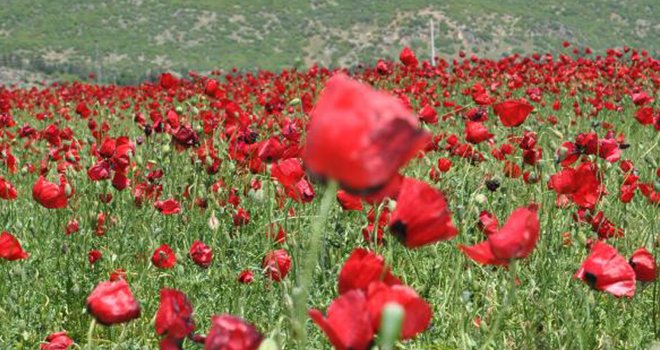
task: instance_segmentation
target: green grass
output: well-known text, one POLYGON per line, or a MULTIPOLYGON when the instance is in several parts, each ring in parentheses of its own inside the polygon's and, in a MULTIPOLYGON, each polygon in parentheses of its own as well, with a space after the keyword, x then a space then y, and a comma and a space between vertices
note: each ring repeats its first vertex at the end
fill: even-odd
POLYGON ((229 1, 73 0, 37 1, 5 0, 0 11, 0 34, 1 53, 4 58, 0 65, 23 66, 44 71, 58 70, 85 76, 89 71, 100 72, 103 81, 125 83, 138 81, 150 73, 167 69, 184 72, 190 69, 204 71, 218 68, 275 69, 292 66, 296 57, 331 65, 354 65, 360 61, 371 62, 383 57, 395 57, 403 45, 409 45, 426 57, 429 51, 429 16, 419 12, 426 8, 441 13, 449 20, 436 23, 444 28, 451 22, 451 30, 445 35, 441 30, 435 38, 439 55, 454 55, 459 49, 470 50, 481 56, 498 57, 516 47, 524 47, 526 51, 545 51, 558 49, 563 40, 600 51, 612 46, 631 45, 658 53, 660 7, 652 0, 629 1, 622 5, 616 0, 560 1, 531 3, 521 0, 482 0, 469 2, 454 0, 437 3, 417 0, 352 2, 319 0, 311 1, 294 0, 274 6, 270 1, 229 1), (70 49, 74 50, 65 63, 49 60, 44 54, 49 50, 61 52, 70 49), (487 44, 478 46, 477 41, 460 42, 459 35, 468 31, 487 44), (205 28, 194 28, 204 14, 216 16, 205 28), (325 39, 320 47, 307 53, 313 36, 325 39), (31 59, 25 66, 10 56, 31 59), (366 29, 372 33, 370 38, 357 39, 366 29), (113 55, 127 55, 117 62, 112 59, 113 55), (157 42, 160 34, 165 41, 157 42))
MULTIPOLYGON (((130 191, 118 192, 88 180, 84 171, 68 173, 76 193, 66 210, 48 210, 39 206, 29 195, 37 174, 1 174, 19 189, 19 200, 1 203, 0 225, 17 236, 31 257, 23 262, 0 262, 0 273, 5 281, 0 286, 0 344, 10 349, 33 349, 48 333, 66 329, 77 343, 84 347, 91 318, 84 310, 85 298, 97 283, 108 278, 109 272, 117 268, 126 268, 133 293, 143 305, 142 317, 124 326, 98 327, 93 335, 98 349, 154 349, 158 340, 151 322, 158 306, 158 291, 167 286, 186 292, 193 305, 199 331, 207 331, 211 315, 228 312, 246 318, 265 333, 291 348, 288 296, 294 285, 321 198, 308 205, 291 204, 297 214, 291 218, 275 204, 275 183, 266 175, 237 175, 231 162, 226 159, 219 176, 207 176, 199 167, 190 165, 189 154, 164 149, 170 137, 156 136, 137 148, 135 160, 140 168, 150 159, 165 171, 163 198, 180 197, 185 184, 194 184, 194 193, 209 197, 210 208, 205 212, 193 207, 190 200, 183 200, 183 214, 163 217, 148 204, 136 209, 130 191), (281 223, 290 235, 285 247, 293 256, 293 272, 281 283, 272 283, 260 276, 260 261, 266 252, 277 247, 264 239, 266 227, 273 222, 281 223), (214 195, 206 189, 220 178, 241 192, 254 177, 263 181, 263 196, 240 196, 252 219, 246 227, 232 227, 231 210, 216 204, 224 195, 214 195), (214 261, 209 269, 200 269, 185 255, 196 238, 213 247, 214 261), (166 242, 177 252, 178 264, 171 270, 157 270, 149 260, 154 249, 166 242), (110 225, 104 238, 92 234, 98 212, 107 213, 110 225), (256 282, 247 286, 236 282, 237 273, 248 267, 255 272, 256 282), (64 235, 64 224, 73 217, 79 219, 81 231, 69 237, 64 235), (104 256, 94 267, 86 261, 89 249, 100 249, 104 256), (214 232, 206 224, 213 210, 220 221, 220 228, 214 232), (109 190, 116 198, 109 204, 101 204, 96 197, 109 190)), ((555 209, 555 193, 546 188, 547 176, 559 170, 552 153, 561 140, 547 126, 529 118, 524 127, 537 131, 544 154, 539 170, 544 180, 533 186, 501 176, 501 163, 492 160, 476 165, 455 158, 453 168, 435 185, 445 192, 460 234, 455 240, 409 251, 388 236, 385 245, 373 248, 386 257, 395 275, 417 290, 435 309, 431 328, 414 340, 400 345, 401 349, 443 349, 476 348, 487 338, 492 320, 504 312, 502 325, 494 337, 495 349, 641 349, 654 341, 653 314, 658 312, 653 287, 640 290, 633 299, 618 299, 592 290, 572 277, 587 254, 583 242, 593 235, 588 227, 577 225, 571 218, 572 209, 555 209), (471 244, 484 239, 475 226, 480 209, 492 210, 502 223, 513 209, 533 202, 540 203, 541 238, 532 256, 519 262, 517 268, 520 284, 508 309, 503 307, 509 279, 507 270, 480 266, 466 259, 455 246, 460 243, 471 244), (484 186, 485 176, 498 175, 503 186, 492 194, 484 186), (570 231, 574 244, 564 247, 561 234, 570 231), (481 329, 472 324, 477 316, 483 320, 481 329)), ((323 243, 310 294, 311 306, 324 310, 335 296, 339 268, 355 246, 366 246, 359 231, 366 224, 365 213, 343 212, 335 202, 323 232, 323 243)), ((659 231, 658 210, 639 195, 627 207, 616 198, 622 177, 617 167, 599 163, 605 170, 608 195, 597 205, 608 217, 626 230, 626 237, 611 242, 627 257, 640 245, 651 247, 659 231)), ((632 145, 623 155, 639 166, 641 179, 653 179, 655 168, 645 164, 642 155, 650 156, 657 168, 658 154, 646 151, 658 148, 659 136, 651 127, 641 128, 632 118, 632 104, 625 102, 624 118, 603 111, 602 119, 614 123, 632 145)), ((570 99, 565 98, 563 111, 554 112, 548 107, 538 108, 538 115, 556 114, 561 122, 555 128, 569 138, 589 128, 586 119, 571 127, 570 99)), ((101 115, 111 121, 113 136, 128 134, 133 139, 142 133, 131 121, 133 113, 122 112, 111 116, 106 108, 99 108, 101 115)), ((442 154, 432 153, 425 158, 412 161, 404 173, 429 182, 428 169, 442 154)), ((311 337, 308 349, 327 349, 325 337, 308 321, 311 337)), ((76 137, 83 140, 90 135, 85 122, 76 118, 66 125, 76 130, 76 137)), ((432 129, 436 132, 452 132, 462 135, 463 123, 453 120, 432 129)), ((31 154, 16 145, 15 152, 21 161, 39 164, 42 154, 31 154)), ((52 121, 37 122, 24 111, 14 111, 19 124, 26 120, 39 130, 52 121)), ((487 125, 501 143, 509 132, 491 119, 487 125)), ((93 163, 84 145, 82 152, 84 169, 93 163)), ((186 115, 193 115, 186 103, 181 103, 186 115)), ((319 198, 324 186, 314 185, 319 198)), ((456 102, 470 103, 457 95, 456 102)))

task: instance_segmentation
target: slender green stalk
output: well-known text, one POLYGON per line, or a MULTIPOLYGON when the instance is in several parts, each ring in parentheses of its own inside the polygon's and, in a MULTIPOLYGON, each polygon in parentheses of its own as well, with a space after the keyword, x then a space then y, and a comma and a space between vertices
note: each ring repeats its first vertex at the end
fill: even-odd
POLYGON ((504 304, 501 309, 498 313, 496 320, 493 326, 490 330, 488 336, 486 340, 482 345, 481 350, 485 350, 488 349, 495 336, 499 331, 505 314, 507 314, 511 305, 515 299, 515 290, 516 268, 516 260, 511 260, 509 266, 510 277, 509 280, 509 289, 506 294, 504 304))
POLYGON ((307 336, 305 327, 307 306, 307 302, 309 294, 309 288, 313 277, 313 273, 318 261, 318 257, 322 240, 322 233, 336 193, 337 185, 335 182, 329 182, 321 200, 318 216, 312 221, 311 232, 309 239, 309 244, 307 248, 307 252, 304 258, 303 263, 300 267, 301 271, 299 275, 298 286, 293 289, 292 296, 294 304, 294 312, 293 323, 294 337, 297 339, 298 347, 304 350, 307 340, 307 336))
POLYGON ((94 349, 93 342, 93 333, 95 328, 96 322, 96 321, 93 317, 92 319, 88 330, 87 337, 87 344, 86 348, 89 350, 90 350, 94 349))

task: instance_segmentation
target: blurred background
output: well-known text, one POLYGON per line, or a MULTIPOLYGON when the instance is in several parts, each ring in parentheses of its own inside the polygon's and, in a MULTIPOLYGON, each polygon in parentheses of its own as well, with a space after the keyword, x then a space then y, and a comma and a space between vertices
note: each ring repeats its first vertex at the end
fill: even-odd
POLYGON ((605 48, 628 46, 644 49, 656 57, 660 49, 660 0, 579 0, 539 1, 517 0, 448 0, 444 1, 398 0, 343 1, 339 0, 260 0, 238 1, 210 0, 0 0, 0 84, 27 84, 44 81, 86 79, 91 71, 101 83, 133 84, 153 77, 165 70, 185 74, 190 70, 206 72, 216 69, 254 70, 309 66, 314 63, 330 66, 352 67, 362 63, 373 63, 380 58, 396 58, 403 45, 410 46, 423 59, 430 58, 432 41, 439 58, 455 57, 460 51, 481 57, 496 58, 514 53, 565 52, 590 47, 597 54, 604 53, 605 48), (568 48, 561 47, 564 40, 573 44, 568 48), (431 25, 434 33, 431 41, 431 25))

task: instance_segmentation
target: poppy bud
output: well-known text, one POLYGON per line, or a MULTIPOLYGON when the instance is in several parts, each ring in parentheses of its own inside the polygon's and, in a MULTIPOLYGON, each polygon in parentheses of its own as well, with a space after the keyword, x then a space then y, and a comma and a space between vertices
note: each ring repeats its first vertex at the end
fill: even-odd
POLYGON ((211 230, 216 231, 217 231, 220 225, 220 223, 218 219, 217 219, 215 215, 215 211, 212 211, 208 221, 208 226, 211 230))
POLYGON ((296 98, 292 99, 289 103, 290 106, 295 106, 300 104, 301 102, 300 98, 296 98))
POLYGON ((250 189, 248 192, 248 197, 254 201, 257 202, 263 202, 265 197, 264 192, 263 190, 256 190, 250 189))
POLYGON ((382 349, 387 350, 394 349, 394 343, 399 339, 405 314, 405 310, 398 303, 390 302, 385 305, 382 312, 379 338, 382 349))

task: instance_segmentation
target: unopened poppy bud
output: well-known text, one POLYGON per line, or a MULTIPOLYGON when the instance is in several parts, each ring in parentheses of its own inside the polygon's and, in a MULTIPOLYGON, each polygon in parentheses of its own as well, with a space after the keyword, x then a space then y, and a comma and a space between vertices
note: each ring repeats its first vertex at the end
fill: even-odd
POLYGON ((479 204, 483 204, 487 202, 487 197, 485 195, 481 194, 476 194, 474 200, 479 204))
POLYGON ((199 111, 197 107, 193 106, 191 108, 191 113, 195 114, 195 115, 199 113, 199 111))
POLYGON ((274 339, 268 338, 264 340, 263 340, 258 349, 259 350, 277 350, 279 349, 277 344, 274 339))
POLYGON ((71 197, 72 193, 72 189, 71 185, 67 183, 64 187, 65 191, 65 196, 68 197, 66 198, 71 197))
POLYGON ((388 209, 390 212, 394 212, 394 209, 395 211, 397 205, 397 201, 395 200, 390 199, 387 204, 388 209))
POLYGON ((300 98, 296 98, 292 99, 289 103, 290 106, 295 106, 300 104, 301 102, 300 98))
POLYGON ((380 333, 379 337, 381 349, 386 350, 394 349, 394 345, 401 335, 402 326, 405 314, 405 311, 402 306, 397 303, 388 303, 383 307, 380 329, 380 333))
POLYGON ((175 111, 179 114, 183 113, 184 109, 183 110, 183 106, 176 106, 175 109, 175 111))
POLYGON ((171 151, 171 146, 170 148, 169 144, 165 144, 162 148, 162 152, 167 154, 168 153, 171 151))
POLYGON ((293 307, 293 302, 292 298, 288 295, 285 295, 284 298, 284 304, 285 308, 290 309, 294 308, 293 307))
POLYGON ((558 149, 557 153, 557 157, 556 161, 559 162, 563 161, 567 156, 569 151, 567 147, 562 146, 558 149))
POLYGON ((260 189, 261 190, 256 190, 250 189, 248 192, 248 197, 253 200, 257 202, 263 202, 264 198, 264 191, 260 189))
POLYGON ((211 230, 216 231, 217 231, 220 225, 220 223, 218 219, 217 219, 215 215, 215 211, 212 211, 208 221, 208 226, 211 230))

